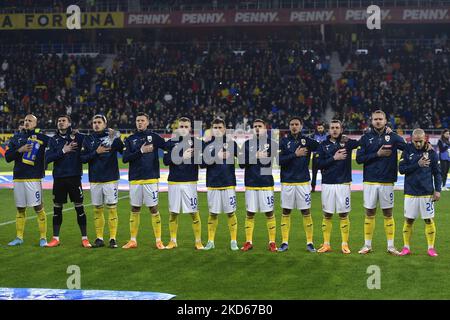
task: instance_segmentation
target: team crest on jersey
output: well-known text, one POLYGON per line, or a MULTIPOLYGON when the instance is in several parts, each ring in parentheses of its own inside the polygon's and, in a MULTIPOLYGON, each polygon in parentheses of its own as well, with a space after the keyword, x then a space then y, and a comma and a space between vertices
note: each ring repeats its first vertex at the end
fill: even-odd
POLYGON ((70 137, 71 140, 75 140, 76 136, 73 134, 71 134, 70 137))
POLYGON ((150 135, 151 136, 147 136, 147 142, 150 143, 152 142, 152 136, 150 135))
POLYGON ((388 135, 385 136, 385 141, 388 142, 390 141, 390 136, 388 135))
POLYGON ((289 149, 291 144, 291 141, 289 141, 287 145, 288 150, 289 149))
POLYGON ((372 144, 374 138, 369 138, 369 143, 372 144))
POLYGON ((428 152, 424 152, 423 155, 425 159, 428 159, 429 157, 429 153, 428 152))
POLYGON ((412 160, 413 159, 413 155, 415 154, 411 153, 409 156, 409 160, 412 160))
POLYGON ((340 145, 340 147, 343 147, 341 148, 345 147, 345 143, 341 142, 340 145))
POLYGON ((224 151, 225 150, 228 149, 228 143, 224 143, 223 146, 224 151))
POLYGON ((263 151, 265 151, 269 150, 269 146, 271 145, 267 144, 264 144, 263 149, 263 151))
POLYGON ((194 145, 193 144, 193 141, 192 140, 188 140, 189 147, 190 146, 194 145))
POLYGON ((306 145, 306 140, 305 139, 301 139, 301 143, 302 145, 306 145))

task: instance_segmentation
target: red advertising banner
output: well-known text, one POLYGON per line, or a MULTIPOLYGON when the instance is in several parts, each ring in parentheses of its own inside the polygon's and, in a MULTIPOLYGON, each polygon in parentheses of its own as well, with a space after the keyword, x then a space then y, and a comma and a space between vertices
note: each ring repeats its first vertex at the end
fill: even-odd
MULTIPOLYGON (((189 12, 155 13, 129 13, 125 15, 125 27, 186 27, 239 26, 285 26, 327 24, 365 24, 370 14, 364 9, 317 9, 311 10, 282 9, 278 10, 240 10, 189 12)), ((381 8, 381 16, 382 24, 387 23, 391 24, 398 23, 406 24, 441 23, 450 23, 450 7, 435 7, 433 8, 381 8)))

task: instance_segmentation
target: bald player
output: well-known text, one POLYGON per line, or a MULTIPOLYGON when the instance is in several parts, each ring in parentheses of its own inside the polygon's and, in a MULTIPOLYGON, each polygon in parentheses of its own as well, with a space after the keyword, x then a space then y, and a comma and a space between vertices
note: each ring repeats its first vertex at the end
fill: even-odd
POLYGON ((48 144, 49 138, 45 135, 36 131, 37 119, 34 115, 28 114, 24 120, 24 129, 19 132, 11 138, 8 148, 5 154, 5 158, 8 163, 14 161, 13 177, 14 183, 14 196, 17 210, 16 219, 16 238, 7 245, 12 246, 17 246, 23 244, 26 215, 26 207, 33 207, 36 212, 40 236, 39 246, 44 247, 47 245, 46 235, 47 229, 47 222, 42 199, 42 186, 41 181, 45 173, 45 150, 48 144))
POLYGON ((404 212, 405 220, 403 230, 404 247, 400 254, 402 256, 411 254, 410 245, 410 241, 414 220, 420 217, 425 221, 425 230, 428 246, 428 256, 435 257, 438 255, 434 247, 436 230, 434 219, 434 202, 439 201, 442 184, 442 180, 437 153, 433 150, 428 150, 426 140, 425 132, 421 129, 414 129, 412 136, 412 142, 408 143, 403 153, 399 166, 400 173, 405 175, 404 190, 405 195, 404 204, 404 212))

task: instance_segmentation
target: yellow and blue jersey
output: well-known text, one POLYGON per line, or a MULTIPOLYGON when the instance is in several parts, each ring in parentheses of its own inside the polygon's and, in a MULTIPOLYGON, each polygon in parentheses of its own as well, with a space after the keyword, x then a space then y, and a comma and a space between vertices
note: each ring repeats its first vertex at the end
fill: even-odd
POLYGON ((352 169, 351 165, 352 161, 351 156, 352 150, 357 148, 360 142, 349 138, 347 142, 342 142, 340 138, 334 142, 329 137, 321 143, 318 152, 318 166, 322 174, 322 184, 339 184, 350 183, 352 180, 352 169), (333 155, 340 149, 346 149, 347 154, 347 158, 343 160, 335 160, 333 155))
POLYGON ((203 146, 203 142, 200 140, 191 136, 182 138, 178 136, 167 141, 166 146, 166 151, 164 155, 163 161, 166 166, 169 166, 169 172, 168 181, 169 183, 174 182, 174 183, 181 182, 198 182, 198 176, 199 166, 201 163, 201 153, 203 146), (195 148, 191 158, 187 160, 183 160, 183 152, 190 148, 195 148))
POLYGON ((310 181, 309 165, 310 159, 310 154, 318 149, 320 143, 310 138, 300 134, 296 137, 289 133, 288 136, 281 138, 279 145, 280 152, 279 153, 279 163, 281 168, 280 173, 281 183, 301 183, 310 181), (308 155, 301 157, 296 157, 295 152, 298 147, 303 148, 308 148, 308 155))
POLYGON ((129 163, 129 179, 130 183, 137 183, 138 180, 146 183, 156 183, 160 176, 160 170, 159 157, 158 153, 159 149, 165 150, 166 146, 165 140, 157 134, 149 130, 138 131, 125 139, 124 143, 123 162, 125 163, 129 163), (152 144, 155 151, 148 153, 141 153, 141 147, 145 144, 152 144))
POLYGON ((213 137, 211 141, 205 143, 203 150, 203 159, 201 167, 206 168, 206 186, 209 188, 227 188, 236 186, 235 165, 235 157, 238 157, 239 148, 236 142, 230 139, 229 140, 226 136, 218 139, 213 137), (225 153, 225 151, 231 152, 233 156, 233 162, 227 163, 227 159, 218 159, 216 152, 222 149, 225 153))
POLYGON ((397 181, 398 161, 397 154, 397 150, 403 150, 406 145, 405 139, 395 133, 387 134, 385 129, 381 134, 372 129, 371 131, 363 135, 360 140, 360 147, 357 151, 356 160, 358 164, 363 164, 363 182, 386 183, 393 183, 397 181), (383 146, 392 150, 392 154, 388 157, 378 157, 377 152, 383 146))
POLYGON ((8 163, 14 161, 13 178, 15 180, 28 181, 39 180, 43 178, 45 174, 45 150, 48 145, 49 137, 41 133, 39 133, 34 130, 24 130, 14 135, 10 140, 8 145, 8 149, 5 154, 5 158, 8 163), (19 153, 17 150, 26 144, 31 144, 33 147, 31 151, 24 153, 19 153))
POLYGON ((440 168, 438 164, 438 154, 433 150, 428 151, 424 149, 418 150, 413 144, 409 143, 405 146, 399 166, 399 172, 405 175, 404 186, 404 191, 405 195, 414 196, 429 196, 433 195, 434 191, 440 192, 442 185, 442 178, 440 168), (420 167, 418 161, 423 157, 430 159, 430 163, 429 167, 420 167))
POLYGON ((85 135, 78 133, 73 134, 71 130, 68 130, 64 135, 57 132, 54 136, 50 138, 46 154, 46 164, 54 162, 53 169, 53 178, 73 177, 82 175, 81 149, 85 135), (78 146, 74 151, 64 154, 63 151, 64 144, 73 142, 76 142, 78 146))
POLYGON ((259 138, 255 135, 254 137, 246 141, 241 148, 239 158, 239 166, 243 169, 245 169, 244 180, 245 187, 250 190, 253 189, 258 190, 274 188, 274 179, 272 173, 272 168, 274 163, 274 159, 277 155, 278 151, 278 143, 267 136, 262 136, 259 138), (257 159, 255 154, 259 151, 266 151, 268 154, 268 158, 264 159, 257 159))
POLYGON ((110 139, 107 131, 105 130, 104 132, 87 135, 84 139, 81 154, 81 159, 83 163, 88 163, 89 171, 89 182, 94 183, 102 183, 116 181, 120 179, 117 152, 122 153, 123 151, 124 145, 120 138, 110 139), (112 148, 108 153, 97 154, 96 150, 101 145, 112 148))

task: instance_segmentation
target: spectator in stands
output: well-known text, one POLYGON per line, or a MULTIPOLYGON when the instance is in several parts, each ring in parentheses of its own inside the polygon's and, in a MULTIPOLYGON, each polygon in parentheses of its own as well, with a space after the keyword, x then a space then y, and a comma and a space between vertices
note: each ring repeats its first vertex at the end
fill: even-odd
POLYGON ((438 142, 438 146, 440 157, 439 156, 441 169, 443 185, 442 191, 447 191, 449 190, 446 186, 447 178, 449 170, 450 164, 450 133, 448 129, 444 129, 442 133, 440 138, 438 142))

